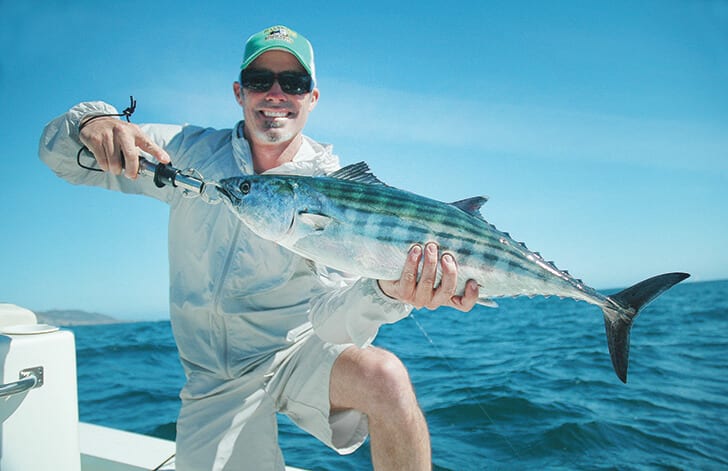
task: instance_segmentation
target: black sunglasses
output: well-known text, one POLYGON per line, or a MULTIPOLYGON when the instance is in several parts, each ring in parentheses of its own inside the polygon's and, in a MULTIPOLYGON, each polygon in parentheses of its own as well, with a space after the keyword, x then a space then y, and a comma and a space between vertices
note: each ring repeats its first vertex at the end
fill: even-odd
POLYGON ((270 70, 264 69, 246 69, 241 72, 240 79, 240 83, 245 88, 257 92, 266 92, 271 89, 275 81, 279 83, 283 92, 288 94, 301 95, 309 93, 313 90, 313 81, 311 76, 307 72, 287 71, 276 73, 270 70))

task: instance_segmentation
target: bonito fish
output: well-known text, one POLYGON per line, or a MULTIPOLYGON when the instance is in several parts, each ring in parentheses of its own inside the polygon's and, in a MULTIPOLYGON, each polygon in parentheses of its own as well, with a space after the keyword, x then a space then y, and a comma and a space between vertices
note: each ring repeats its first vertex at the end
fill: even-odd
POLYGON ((685 273, 669 273, 650 278, 614 295, 605 296, 544 259, 486 221, 478 211, 486 199, 477 197, 447 204, 385 185, 371 173, 366 163, 360 162, 323 177, 276 175, 258 175, 222 179, 218 187, 224 201, 253 232, 315 262, 349 273, 373 279, 394 280, 399 278, 408 252, 415 243, 437 242, 441 253, 452 253, 458 264, 458 293, 462 293, 467 280, 474 279, 479 285, 479 303, 494 307, 493 298, 537 295, 566 297, 584 301, 600 307, 603 312, 610 355, 616 375, 625 383, 627 375, 630 329, 641 308, 663 292, 689 276, 685 273))

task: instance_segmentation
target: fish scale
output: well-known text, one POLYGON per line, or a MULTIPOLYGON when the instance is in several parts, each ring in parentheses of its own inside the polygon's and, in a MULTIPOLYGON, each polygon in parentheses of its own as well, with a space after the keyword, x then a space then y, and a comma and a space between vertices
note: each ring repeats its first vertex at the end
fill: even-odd
POLYGON ((452 253, 458 264, 457 293, 462 294, 467 280, 474 279, 479 285, 480 303, 493 306, 491 298, 524 295, 553 295, 581 300, 597 306, 602 310, 612 364, 618 377, 626 383, 629 349, 629 334, 634 320, 642 308, 663 292, 690 275, 683 273, 669 273, 650 278, 611 296, 605 296, 556 266, 483 219, 478 210, 485 200, 479 197, 448 204, 385 185, 372 174, 365 162, 343 168, 325 177, 314 177, 270 174, 229 178, 220 181, 218 188, 224 202, 253 232, 317 263, 353 274, 381 280, 398 279, 412 244, 438 243, 441 253, 452 253))

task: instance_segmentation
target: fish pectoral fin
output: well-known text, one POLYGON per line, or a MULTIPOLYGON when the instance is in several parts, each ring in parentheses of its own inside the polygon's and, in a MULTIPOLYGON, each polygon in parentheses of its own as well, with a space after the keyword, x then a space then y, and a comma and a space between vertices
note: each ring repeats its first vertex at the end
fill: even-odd
POLYGON ((481 305, 485 307, 493 308, 497 308, 498 304, 493 300, 489 298, 479 298, 477 302, 477 304, 481 305))
POLYGON ((328 216, 316 213, 312 213, 303 211, 298 214, 298 218, 300 222, 310 227, 315 231, 321 231, 325 229, 333 220, 333 219, 328 216))

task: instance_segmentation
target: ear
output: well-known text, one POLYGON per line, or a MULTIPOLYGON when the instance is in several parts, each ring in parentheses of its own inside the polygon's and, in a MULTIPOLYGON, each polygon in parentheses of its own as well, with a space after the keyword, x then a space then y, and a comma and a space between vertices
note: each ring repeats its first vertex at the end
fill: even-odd
POLYGON ((234 83, 233 81, 233 89, 236 100, 242 108, 244 104, 243 90, 239 82, 235 81, 234 83))
POLYGON ((313 110, 315 107, 318 101, 320 94, 318 88, 314 88, 311 93, 310 97, 309 112, 313 110))

